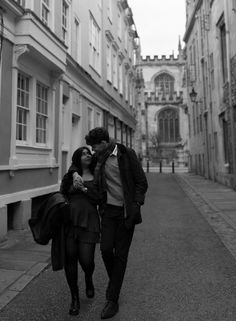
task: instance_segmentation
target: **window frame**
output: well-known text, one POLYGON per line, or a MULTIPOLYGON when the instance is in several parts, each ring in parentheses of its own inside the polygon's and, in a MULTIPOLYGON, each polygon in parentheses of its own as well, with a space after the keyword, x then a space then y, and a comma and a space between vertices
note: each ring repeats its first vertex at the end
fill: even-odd
POLYGON ((75 35, 75 58, 78 63, 81 64, 82 59, 81 54, 81 24, 79 18, 78 19, 75 15, 74 19, 75 35))
POLYGON ((112 62, 112 79, 113 87, 117 89, 118 89, 118 57, 117 52, 114 48, 113 50, 112 57, 113 57, 112 62))
POLYGON ((227 56, 227 44, 226 33, 227 33, 225 20, 223 15, 220 19, 217 25, 218 26, 219 34, 220 55, 221 59, 221 65, 222 79, 224 85, 227 82, 228 78, 228 73, 227 56))
POLYGON ((107 40, 106 47, 106 71, 107 81, 111 83, 112 83, 112 44, 108 41, 107 40))
POLYGON ((63 0, 62 3, 61 21, 62 34, 62 38, 63 42, 67 45, 68 44, 68 40, 69 22, 69 5, 66 0, 63 0))
POLYGON ((158 116, 158 135, 160 138, 160 142, 165 144, 166 143, 171 143, 176 144, 179 140, 180 134, 180 130, 179 121, 180 119, 178 110, 177 110, 173 108, 166 108, 162 110, 161 110, 158 116), (171 139, 171 129, 173 136, 172 134, 173 139, 171 139), (171 126, 171 122, 172 124, 172 129, 171 126), (170 116, 174 115, 173 116, 173 117, 170 116))
POLYGON ((49 130, 48 125, 49 127, 49 87, 37 80, 36 83, 36 109, 35 107, 36 115, 36 124, 35 131, 36 129, 35 136, 35 144, 39 146, 47 146, 48 144, 48 140, 49 130), (46 112, 44 112, 40 110, 38 110, 38 102, 43 103, 41 104, 46 104, 46 112), (46 91, 46 97, 47 98, 38 96, 38 85, 45 93, 46 91), (38 136, 38 132, 42 134, 43 134, 43 141, 37 141, 38 136), (40 119, 44 121, 40 123, 43 124, 41 125, 46 127, 37 127, 37 120, 40 119))
POLYGON ((22 71, 18 71, 17 76, 17 87, 16 96, 17 94, 16 103, 16 142, 19 144, 26 145, 24 144, 29 144, 30 128, 30 116, 31 112, 30 105, 31 96, 30 91, 30 85, 31 77, 23 72, 22 71), (20 104, 19 103, 18 97, 20 96, 20 101, 22 98, 22 94, 27 96, 27 104, 28 106, 20 104), (22 83, 22 80, 26 81, 27 79, 28 85, 28 91, 23 88, 19 87, 19 82, 22 83), (21 121, 23 122, 18 121, 18 117, 21 118, 25 118, 21 121), (22 113, 21 117, 20 115, 20 110, 22 113), (21 132, 24 131, 23 133, 21 132))
POLYGON ((173 96, 174 92, 175 81, 174 77, 170 75, 170 74, 166 72, 163 72, 161 73, 155 77, 154 81, 155 91, 157 95, 160 94, 165 95, 170 94, 168 95, 173 96), (168 83, 168 90, 166 90, 166 83, 168 83), (157 83, 160 83, 159 87, 158 85, 157 87, 157 83), (157 90, 157 88, 160 88, 160 90, 157 90), (167 78, 169 79, 164 79, 167 78), (163 91, 162 89, 163 86, 163 91), (161 85, 162 83, 162 87, 161 85))
POLYGON ((50 1, 52 0, 41 0, 41 19, 44 24, 49 27, 51 23, 50 18, 51 20, 51 5, 50 1), (46 19, 44 16, 44 9, 46 13, 46 19), (49 3, 46 3, 47 2, 49 3))
POLYGON ((94 126, 94 118, 93 120, 94 114, 94 109, 89 105, 87 108, 87 118, 88 116, 87 121, 88 131, 90 131, 94 126))
POLYGON ((118 72, 118 88, 120 95, 123 95, 123 90, 124 92, 123 85, 123 66, 122 61, 119 61, 118 72))
POLYGON ((90 11, 89 28, 89 64, 99 75, 101 72, 101 30, 99 26, 91 12, 90 11))

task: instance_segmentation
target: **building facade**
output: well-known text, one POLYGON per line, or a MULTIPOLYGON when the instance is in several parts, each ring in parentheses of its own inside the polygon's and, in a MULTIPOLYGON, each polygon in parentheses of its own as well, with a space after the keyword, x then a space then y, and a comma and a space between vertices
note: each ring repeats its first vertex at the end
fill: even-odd
POLYGON ((190 121, 190 164, 191 170, 210 179, 218 181, 231 187, 236 188, 236 143, 235 139, 236 121, 235 104, 236 88, 235 84, 236 74, 235 66, 236 54, 236 1, 232 0, 201 0, 197 1, 186 1, 186 11, 187 15, 186 30, 185 37, 187 58, 186 75, 188 91, 188 110, 190 121))
POLYGON ((139 136, 137 139, 139 153, 144 160, 149 160, 151 164, 157 166, 161 161, 163 165, 171 165, 173 161, 176 166, 187 166, 188 162, 188 116, 186 113, 186 96, 184 84, 185 64, 184 53, 179 42, 179 53, 176 59, 174 55, 150 58, 150 56, 140 59, 137 65, 137 86, 138 90, 137 99, 138 113, 137 117, 138 121, 137 134, 139 136))
POLYGON ((72 153, 79 146, 85 144, 84 137, 89 130, 97 126, 105 126, 109 131, 111 137, 128 146, 133 146, 135 123, 135 64, 139 46, 138 37, 131 10, 126 0, 119 1, 109 0, 88 0, 84 1, 62 0, 2 0, 0 4, 1 27, 0 32, 0 58, 0 144, 1 148, 0 159, 0 239, 11 229, 21 229, 26 227, 28 219, 46 194, 58 190, 61 178, 70 165, 72 153))

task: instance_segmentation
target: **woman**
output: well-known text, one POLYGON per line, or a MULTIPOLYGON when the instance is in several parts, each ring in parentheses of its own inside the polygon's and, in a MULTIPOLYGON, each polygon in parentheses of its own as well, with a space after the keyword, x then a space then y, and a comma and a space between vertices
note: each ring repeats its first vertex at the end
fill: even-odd
POLYGON ((83 179, 84 185, 75 189, 73 186, 73 180, 72 173, 69 171, 63 178, 61 186, 61 191, 68 199, 70 206, 70 216, 68 225, 66 227, 66 249, 65 266, 64 266, 66 278, 70 289, 72 299, 69 311, 69 315, 77 315, 80 309, 79 294, 77 278, 78 278, 77 262, 79 262, 85 274, 86 294, 88 298, 92 298, 94 295, 94 287, 92 277, 95 268, 94 257, 96 244, 99 240, 100 224, 97 206, 102 202, 102 196, 98 191, 94 183, 94 175, 93 177, 94 167, 92 161, 92 155, 90 151, 87 147, 79 147, 74 153, 72 157, 72 165, 76 166, 80 175, 83 179))

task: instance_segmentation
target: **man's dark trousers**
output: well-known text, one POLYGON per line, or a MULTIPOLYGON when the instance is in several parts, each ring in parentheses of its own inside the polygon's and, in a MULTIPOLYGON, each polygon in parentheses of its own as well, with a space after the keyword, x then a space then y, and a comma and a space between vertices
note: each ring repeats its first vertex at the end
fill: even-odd
POLYGON ((117 302, 119 298, 119 296, 125 273, 127 262, 129 250, 133 235, 134 231, 134 227, 128 229, 125 227, 124 210, 125 208, 111 205, 107 205, 101 222, 101 247, 102 257, 109 277, 109 281, 106 293, 106 299, 110 301, 117 302))

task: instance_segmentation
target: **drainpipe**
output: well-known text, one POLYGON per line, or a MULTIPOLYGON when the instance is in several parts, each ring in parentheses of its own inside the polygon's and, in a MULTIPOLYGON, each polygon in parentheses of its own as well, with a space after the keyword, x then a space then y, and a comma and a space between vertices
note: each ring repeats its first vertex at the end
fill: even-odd
POLYGON ((149 103, 145 102, 145 122, 146 138, 146 156, 148 160, 149 158, 149 140, 148 125, 148 104, 149 103))
MULTIPOLYGON (((4 9, 0 7, 0 82, 1 84, 2 74, 2 67, 1 69, 2 61, 2 56, 3 46, 4 30, 4 21, 3 17, 4 9)), ((1 100, 1 85, 0 87, 0 102, 1 100)))
POLYGON ((232 89, 231 68, 231 45, 230 40, 231 42, 230 35, 230 22, 229 15, 230 17, 229 8, 229 2, 228 0, 224 0, 225 17, 226 31, 226 36, 227 56, 227 65, 228 73, 229 93, 229 106, 230 110, 231 126, 231 138, 232 158, 232 173, 234 176, 234 180, 233 185, 234 183, 234 189, 236 186, 236 168, 235 141, 234 120, 234 115, 232 103, 232 89))

